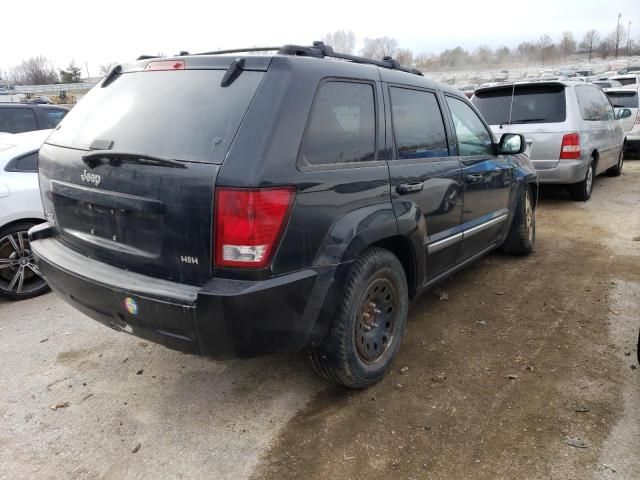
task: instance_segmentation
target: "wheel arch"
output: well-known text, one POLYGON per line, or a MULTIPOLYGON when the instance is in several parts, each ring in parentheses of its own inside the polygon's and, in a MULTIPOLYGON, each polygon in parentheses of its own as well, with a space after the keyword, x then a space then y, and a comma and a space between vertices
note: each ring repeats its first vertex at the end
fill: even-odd
POLYGON ((45 220, 41 218, 31 217, 22 218, 13 220, 1 226, 0 227, 0 232, 4 231, 8 229, 17 224, 24 223, 31 223, 35 225, 40 224, 45 222, 45 220))

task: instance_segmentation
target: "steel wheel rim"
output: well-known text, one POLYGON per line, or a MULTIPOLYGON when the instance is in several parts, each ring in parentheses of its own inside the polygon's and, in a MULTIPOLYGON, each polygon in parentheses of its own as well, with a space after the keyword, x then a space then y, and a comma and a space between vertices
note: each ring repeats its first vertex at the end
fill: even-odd
POLYGON ((387 277, 378 277, 371 282, 366 290, 357 312, 358 317, 355 326, 355 339, 358 355, 362 361, 368 364, 372 364, 381 359, 394 343, 396 336, 395 331, 397 324, 397 315, 399 310, 398 299, 398 294, 392 282, 387 277))
POLYGON ((531 205, 531 201, 529 192, 527 190, 525 193, 525 215, 528 237, 529 241, 532 241, 534 228, 534 222, 533 209, 531 205))
POLYGON ((28 239, 28 235, 26 231, 17 231, 0 238, 0 290, 11 294, 24 295, 32 293, 42 288, 45 284, 35 263, 28 239))
POLYGON ((587 175, 586 182, 587 192, 590 193, 593 185, 593 166, 590 166, 588 170, 587 175))

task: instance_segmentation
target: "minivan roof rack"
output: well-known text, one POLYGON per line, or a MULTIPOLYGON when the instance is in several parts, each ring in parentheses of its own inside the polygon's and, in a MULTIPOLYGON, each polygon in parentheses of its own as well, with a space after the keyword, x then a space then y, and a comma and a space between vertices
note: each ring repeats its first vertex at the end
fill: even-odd
POLYGON ((390 56, 386 56, 381 60, 372 59, 354 55, 335 52, 331 46, 325 44, 321 41, 314 41, 312 46, 304 46, 287 44, 281 47, 256 47, 240 49, 222 50, 199 53, 195 55, 221 55, 235 53, 276 51, 280 55, 304 56, 318 58, 335 58, 350 61, 354 63, 375 65, 384 68, 393 69, 417 75, 423 76, 422 72, 413 68, 404 67, 396 60, 390 56))

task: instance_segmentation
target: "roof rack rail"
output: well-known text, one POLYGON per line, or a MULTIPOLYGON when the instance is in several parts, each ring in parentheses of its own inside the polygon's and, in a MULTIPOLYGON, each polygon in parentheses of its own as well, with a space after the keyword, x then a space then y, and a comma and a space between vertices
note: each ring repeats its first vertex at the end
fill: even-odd
POLYGON ((219 50, 215 51, 198 53, 193 55, 221 55, 233 53, 254 52, 278 51, 281 47, 277 46, 275 47, 256 47, 244 48, 225 50, 219 50))
POLYGON ((423 76, 422 72, 413 68, 402 67, 398 61, 389 56, 385 56, 382 60, 378 60, 347 54, 335 52, 331 46, 325 44, 321 41, 314 41, 312 46, 286 45, 280 48, 277 53, 285 55, 306 56, 318 58, 328 57, 346 60, 356 63, 376 65, 380 67, 398 70, 417 75, 423 76))
MULTIPOLYGON (((237 53, 263 52, 274 51, 281 55, 304 56, 319 58, 323 58, 328 57, 351 61, 355 63, 375 65, 380 67, 397 70, 417 75, 423 76, 422 72, 414 68, 404 67, 396 60, 390 56, 386 56, 381 60, 372 59, 343 53, 335 52, 331 46, 325 44, 321 41, 314 41, 312 46, 304 46, 288 44, 280 47, 254 47, 212 51, 198 53, 193 55, 221 55, 237 53)), ((158 57, 143 55, 138 58, 138 60, 144 60, 158 57)), ((180 52, 180 56, 188 53, 180 52)))

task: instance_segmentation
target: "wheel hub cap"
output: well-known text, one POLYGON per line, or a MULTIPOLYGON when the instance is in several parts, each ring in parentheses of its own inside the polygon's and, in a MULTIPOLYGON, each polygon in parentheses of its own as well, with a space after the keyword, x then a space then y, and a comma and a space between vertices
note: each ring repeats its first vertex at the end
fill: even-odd
POLYGON ((397 294, 391 282, 385 278, 379 278, 372 281, 365 293, 363 300, 358 311, 358 317, 355 327, 355 340, 358 353, 362 360, 368 363, 374 363, 382 357, 393 341, 396 322, 397 300, 397 294))
POLYGON ((27 231, 18 231, 0 238, 0 290, 14 294, 27 294, 39 289, 44 285, 44 280, 41 278, 39 270, 35 264, 32 252, 30 248, 27 231))

